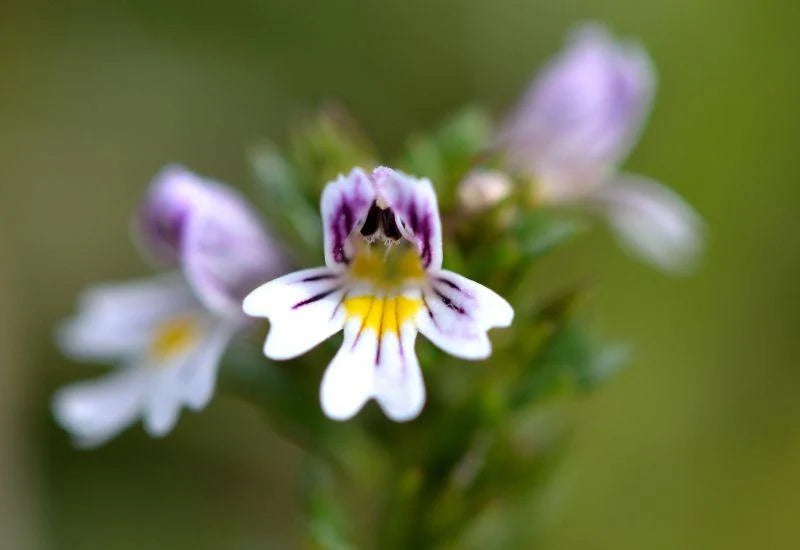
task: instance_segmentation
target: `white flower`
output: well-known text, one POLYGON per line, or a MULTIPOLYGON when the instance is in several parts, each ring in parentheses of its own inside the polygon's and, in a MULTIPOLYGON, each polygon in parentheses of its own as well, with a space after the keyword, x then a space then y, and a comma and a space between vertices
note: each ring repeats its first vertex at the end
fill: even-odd
POLYGON ((467 359, 485 358, 492 352, 486 330, 511 324, 513 313, 511 306, 494 292, 460 275, 442 269, 442 237, 436 195, 428 179, 417 179, 387 168, 376 168, 369 176, 358 168, 328 184, 321 197, 326 267, 304 270, 278 278, 253 291, 243 303, 245 313, 269 318, 271 327, 263 350, 267 358, 286 359, 298 356, 344 328, 344 342, 324 374, 320 392, 322 408, 328 417, 342 421, 355 415, 370 398, 374 398, 389 417, 399 422, 418 416, 425 403, 425 388, 413 345, 418 331, 448 353, 467 359))
POLYGON ((539 200, 546 205, 586 205, 600 210, 623 243, 631 251, 665 269, 679 271, 691 266, 702 246, 702 220, 683 199, 660 184, 640 177, 618 173, 618 168, 636 141, 650 108, 656 85, 655 71, 647 54, 639 45, 616 42, 602 26, 590 24, 580 28, 572 35, 566 48, 556 56, 535 80, 500 129, 496 143, 504 151, 510 168, 530 174, 536 181, 539 200))
POLYGON ((81 297, 77 315, 63 324, 58 331, 58 342, 66 354, 81 360, 119 363, 113 372, 99 379, 75 383, 59 390, 52 401, 55 418, 83 447, 102 444, 142 416, 146 430, 153 436, 162 436, 171 430, 183 405, 195 410, 205 407, 213 394, 219 360, 232 335, 248 322, 240 308, 241 298, 265 278, 279 273, 285 263, 246 202, 230 188, 201 178, 181 168, 169 166, 156 177, 135 221, 139 240, 149 254, 179 271, 146 280, 94 286, 81 297))

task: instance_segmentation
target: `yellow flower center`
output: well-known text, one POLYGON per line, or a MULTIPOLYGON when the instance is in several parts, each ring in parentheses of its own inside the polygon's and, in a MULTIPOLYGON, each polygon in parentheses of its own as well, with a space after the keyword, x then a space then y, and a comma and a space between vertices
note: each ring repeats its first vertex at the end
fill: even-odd
POLYGON ((395 245, 387 247, 362 245, 349 268, 352 278, 368 281, 378 288, 398 288, 407 283, 424 279, 425 273, 417 252, 409 246, 395 245))
POLYGON ((363 328, 368 328, 374 330, 376 334, 381 335, 390 332, 398 334, 400 326, 406 321, 414 318, 421 306, 421 300, 403 296, 385 297, 367 296, 361 296, 345 299, 344 304, 348 318, 356 318, 363 319, 363 328))
POLYGON ((175 355, 185 350, 193 343, 197 340, 199 330, 196 320, 190 317, 179 317, 170 320, 162 324, 157 330, 151 345, 151 354, 155 359, 163 360, 175 355))

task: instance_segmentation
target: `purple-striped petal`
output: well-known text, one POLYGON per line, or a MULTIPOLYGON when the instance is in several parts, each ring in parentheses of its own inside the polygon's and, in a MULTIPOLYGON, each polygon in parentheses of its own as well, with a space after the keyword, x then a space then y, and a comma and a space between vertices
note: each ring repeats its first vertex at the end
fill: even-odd
POLYGON ((649 58, 644 50, 636 45, 616 42, 601 25, 585 25, 572 35, 565 50, 558 54, 535 80, 501 129, 498 140, 512 167, 533 172, 539 178, 556 176, 563 179, 565 173, 592 173, 615 166, 626 156, 638 133, 650 106, 655 87, 655 75, 649 58))
POLYGON ((326 264, 330 267, 347 264, 352 260, 354 253, 354 246, 350 239, 351 234, 364 223, 368 212, 376 197, 374 186, 367 175, 360 168, 355 168, 346 176, 341 175, 338 179, 328 184, 324 189, 321 200, 321 211, 324 227, 324 249, 326 264))
POLYGON ((424 292, 422 297, 423 307, 416 318, 419 331, 438 347, 455 356, 470 359, 480 359, 490 356, 491 346, 486 330, 495 327, 509 326, 513 318, 513 309, 504 299, 488 288, 453 272, 443 270, 430 273, 428 288, 424 292))
POLYGON ((378 167, 368 175, 358 168, 328 184, 322 195, 321 208, 324 225, 325 254, 327 266, 346 265, 350 263, 356 252, 354 240, 356 232, 364 226, 371 208, 392 212, 399 235, 413 243, 417 248, 423 267, 435 269, 441 266, 442 255, 441 226, 435 192, 429 180, 415 178, 385 167, 378 167))
POLYGON ((374 398, 389 418, 399 422, 408 421, 418 416, 425 404, 425 389, 421 371, 414 349, 416 331, 411 322, 407 321, 394 330, 380 332, 366 325, 366 319, 357 316, 349 318, 345 325, 343 343, 326 370, 320 388, 320 400, 323 411, 330 418, 337 420, 346 420, 357 414, 369 399, 374 398))
POLYGON ((403 235, 417 247, 422 265, 426 270, 440 268, 442 261, 442 243, 441 224, 436 195, 431 182, 427 179, 418 179, 385 167, 379 167, 373 171, 372 176, 378 196, 395 214, 398 227, 403 235))
POLYGON ((270 330, 264 348, 265 355, 272 359, 283 360, 292 358, 304 353, 339 331, 343 327, 345 313, 343 301, 347 293, 345 276, 342 272, 323 267, 303 270, 286 275, 260 286, 247 296, 243 303, 243 311, 250 316, 269 318, 270 330))

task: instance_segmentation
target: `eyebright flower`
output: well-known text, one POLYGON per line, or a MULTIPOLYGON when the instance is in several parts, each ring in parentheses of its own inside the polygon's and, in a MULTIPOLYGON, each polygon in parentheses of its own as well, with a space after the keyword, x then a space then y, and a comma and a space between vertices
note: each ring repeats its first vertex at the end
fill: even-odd
POLYGON ((442 233, 435 192, 429 180, 412 177, 381 166, 369 175, 357 168, 327 185, 321 199, 326 267, 304 270, 275 279, 252 292, 243 303, 246 314, 270 318, 271 327, 263 350, 267 358, 287 359, 300 355, 344 328, 344 342, 324 374, 319 395, 324 413, 331 418, 343 421, 355 415, 370 398, 374 398, 389 417, 399 422, 414 419, 425 405, 425 388, 413 345, 418 331, 443 350, 468 360, 488 357, 492 349, 486 332, 490 328, 510 325, 514 312, 505 300, 486 287, 442 268, 442 233))
POLYGON ((183 404, 196 411, 206 406, 214 390, 219 359, 232 336, 249 321, 241 312, 241 299, 267 277, 278 275, 285 265, 283 257, 243 198, 230 188, 199 177, 179 167, 168 167, 157 175, 134 221, 139 243, 149 255, 177 271, 145 280, 93 286, 80 298, 78 315, 61 325, 57 339, 64 352, 78 359, 120 363, 112 373, 98 379, 69 385, 57 391, 52 402, 55 419, 74 436, 77 445, 90 446, 102 444, 142 416, 148 434, 161 437, 172 429, 183 404))
POLYGON ((618 167, 632 148, 650 109, 655 89, 655 73, 648 55, 639 45, 615 42, 602 26, 591 24, 580 28, 571 36, 566 48, 558 54, 535 80, 499 131, 497 141, 510 167, 534 177, 539 201, 545 204, 584 204, 606 216, 623 244, 633 252, 665 269, 680 270, 689 266, 701 247, 702 222, 696 213, 678 195, 661 185, 642 176, 617 173, 618 167))

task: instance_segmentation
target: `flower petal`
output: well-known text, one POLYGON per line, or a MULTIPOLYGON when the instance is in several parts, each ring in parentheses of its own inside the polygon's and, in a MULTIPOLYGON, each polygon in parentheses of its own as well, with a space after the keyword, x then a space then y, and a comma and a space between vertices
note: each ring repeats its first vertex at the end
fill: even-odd
POLYGON ((92 447, 102 444, 130 425, 137 419, 144 401, 149 381, 146 370, 135 366, 121 368, 99 379, 71 384, 57 391, 52 402, 52 411, 57 422, 74 436, 76 442, 79 446, 92 447))
POLYGON ((241 302, 246 295, 260 284, 284 272, 286 261, 276 244, 266 232, 257 216, 243 198, 232 190, 221 185, 205 182, 206 202, 203 207, 197 207, 186 221, 181 253, 182 265, 188 281, 194 288, 198 296, 208 308, 223 316, 232 317, 241 317, 241 302))
POLYGON ((57 333, 57 343, 65 353, 77 359, 106 361, 141 355, 151 343, 154 328, 161 322, 179 312, 200 307, 193 295, 192 291, 183 278, 175 273, 165 276, 122 283, 102 284, 90 288, 80 297, 77 315, 60 326, 57 333))
POLYGON ((144 253, 159 262, 174 265, 178 264, 186 219, 200 201, 205 200, 204 184, 200 178, 180 165, 169 165, 161 170, 154 178, 134 220, 134 238, 144 253))
POLYGON ((342 329, 345 320, 342 302, 345 295, 344 276, 342 272, 328 268, 316 268, 299 271, 279 278, 262 285, 245 298, 243 308, 248 315, 269 318, 271 325, 264 347, 264 352, 267 357, 280 360, 293 358, 307 351, 342 329))
POLYGON ((242 197, 232 188, 197 175, 179 166, 168 166, 156 176, 140 208, 136 219, 139 239, 146 252, 160 260, 181 265, 188 280, 207 307, 222 315, 240 316, 241 299, 256 286, 284 271, 285 260, 277 245, 266 232, 258 217, 242 197))
POLYGON ((668 271, 683 272, 691 268, 703 247, 704 224, 698 214, 678 195, 663 185, 638 175, 622 174, 614 181, 602 186, 591 199, 605 211, 609 223, 615 231, 622 244, 632 253, 668 271))
POLYGON ((376 334, 372 331, 362 331, 362 319, 352 318, 345 324, 344 339, 341 347, 326 370, 321 384, 320 393, 321 406, 327 417, 337 420, 347 420, 356 414, 373 394, 377 340, 376 334))
POLYGON ((415 335, 414 316, 419 307, 419 298, 403 296, 370 296, 366 295, 348 299, 345 303, 348 315, 343 344, 326 371, 322 383, 320 393, 322 406, 326 415, 336 420, 345 420, 356 414, 368 399, 374 397, 387 416, 396 421, 407 421, 417 416, 425 404, 425 389, 414 349, 415 335))
POLYGON ((414 346, 417 331, 411 322, 399 326, 399 334, 392 332, 386 332, 382 335, 380 357, 375 371, 374 390, 375 398, 388 417, 398 422, 407 421, 417 417, 423 409, 426 399, 424 382, 418 361, 415 353, 414 346))
POLYGON ((183 399, 189 408, 196 410, 203 409, 210 401, 214 391, 221 358, 228 344, 239 326, 238 324, 226 323, 219 323, 211 329, 189 359, 181 366, 182 372, 182 382, 184 390, 182 394, 183 399))
POLYGON ((429 274, 429 285, 423 296, 424 309, 417 315, 418 330, 440 348, 453 355, 468 359, 481 359, 489 356, 491 352, 491 344, 486 333, 489 328, 509 326, 513 318, 513 309, 504 299, 491 290, 477 283, 450 271, 443 270, 429 274))
POLYGON ((181 378, 181 361, 174 360, 168 364, 148 366, 153 371, 144 404, 143 419, 145 429, 151 437, 162 437, 172 430, 177 421, 182 404, 182 396, 184 389, 181 378))
POLYGON ((591 24, 579 28, 570 38, 567 47, 555 57, 530 87, 500 130, 498 143, 506 151, 511 167, 533 171, 540 179, 575 180, 564 175, 594 173, 617 164, 627 155, 638 134, 650 107, 655 88, 655 73, 648 55, 639 45, 616 42, 602 25, 591 24))
POLYGON ((401 172, 384 167, 379 167, 373 171, 372 176, 379 196, 395 214, 398 226, 405 237, 417 247, 423 267, 427 269, 437 269, 441 267, 442 259, 442 241, 441 224, 436 195, 430 180, 411 177, 401 172))
POLYGON ((341 176, 336 180, 327 184, 322 194, 321 201, 321 211, 324 227, 325 264, 331 267, 341 264, 348 264, 352 258, 354 253, 353 245, 349 240, 351 233, 362 225, 372 204, 376 198, 374 186, 362 169, 355 168, 346 176, 341 176))
POLYGON ((227 321, 220 321, 207 313, 194 319, 194 332, 187 346, 162 356, 151 355, 148 363, 144 364, 139 368, 149 371, 149 382, 144 396, 143 413, 145 429, 152 437, 160 437, 168 433, 175 425, 181 409, 184 404, 196 411, 205 407, 213 394, 219 362, 227 344, 235 331, 239 328, 240 324, 227 321))

